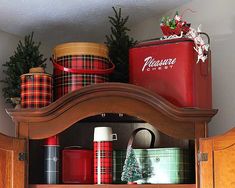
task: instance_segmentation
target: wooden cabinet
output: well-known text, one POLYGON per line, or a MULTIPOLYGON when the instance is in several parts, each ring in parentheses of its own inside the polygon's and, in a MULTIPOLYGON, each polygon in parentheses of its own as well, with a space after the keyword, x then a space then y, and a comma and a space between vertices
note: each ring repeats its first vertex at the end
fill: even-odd
POLYGON ((210 138, 200 139, 199 144, 200 142, 200 153, 205 156, 205 161, 200 161, 200 184, 202 188, 212 187, 219 188, 235 188, 235 128, 234 128, 227 133, 223 135, 217 136, 210 138))
MULTIPOLYGON (((98 187, 118 187, 122 188, 127 187, 166 188, 194 188, 199 187, 201 181, 202 188, 209 188, 214 184, 207 185, 203 178, 208 176, 207 180, 213 181, 213 176, 220 177, 220 172, 214 174, 210 170, 208 175, 200 171, 205 168, 209 170, 208 164, 213 164, 217 170, 235 161, 232 159, 216 165, 211 160, 212 153, 208 151, 205 143, 210 142, 217 143, 217 138, 212 141, 206 140, 200 140, 203 145, 201 148, 203 153, 208 153, 208 161, 198 162, 198 157, 204 156, 199 153, 199 138, 205 138, 207 135, 207 125, 211 118, 216 114, 217 110, 207 110, 188 108, 179 108, 173 105, 161 97, 155 94, 150 91, 140 87, 128 84, 113 83, 100 84, 92 85, 66 95, 45 108, 37 109, 6 110, 12 118, 17 128, 17 133, 18 139, 12 139, 0 136, 0 152, 1 164, 0 168, 6 170, 5 175, 0 174, 0 178, 4 179, 6 184, 5 188, 11 187, 11 182, 21 182, 13 188, 22 188, 27 186, 28 178, 28 160, 30 157, 29 155, 25 161, 20 161, 16 158, 21 153, 29 154, 29 140, 43 139, 62 132, 77 122, 88 117, 104 113, 121 113, 133 116, 151 124, 158 130, 174 138, 194 140, 195 156, 195 183, 191 184, 160 185, 102 185, 98 187), (14 157, 13 164, 9 164, 14 166, 14 173, 7 170, 4 165, 8 165, 2 161, 9 161, 9 157, 14 157), (5 139, 9 144, 9 149, 5 149, 5 139), (12 142, 17 144, 17 149, 10 145, 12 142), (16 149, 10 156, 6 153, 12 151, 16 149), (24 140, 18 141, 20 139, 25 139, 26 146, 24 149, 24 140), (13 173, 21 174, 19 176, 13 173)), ((223 157, 230 152, 234 152, 234 145, 235 141, 231 139, 232 140, 221 145, 218 140, 218 146, 213 145, 213 149, 216 153, 214 161, 221 161, 223 157)), ((28 186, 32 188, 50 188, 85 187, 97 187, 97 185, 45 185, 35 184, 28 186)), ((226 172, 229 175, 233 169, 227 169, 226 172)), ((218 181, 224 183, 225 179, 220 178, 218 181)))
POLYGON ((0 187, 3 188, 10 188, 15 187, 13 188, 20 187, 25 187, 25 186, 26 180, 25 182, 26 172, 24 154, 26 150, 26 140, 22 139, 15 138, 11 138, 7 136, 0 134, 0 187))

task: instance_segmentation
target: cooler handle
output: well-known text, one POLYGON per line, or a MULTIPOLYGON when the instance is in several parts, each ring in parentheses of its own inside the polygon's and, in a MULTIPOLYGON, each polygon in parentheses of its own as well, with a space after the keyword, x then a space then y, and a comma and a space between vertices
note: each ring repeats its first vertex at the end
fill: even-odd
POLYGON ((110 61, 109 61, 112 66, 111 68, 105 69, 98 69, 94 70, 88 69, 80 69, 68 68, 58 64, 58 62, 57 64, 53 58, 50 58, 50 59, 52 62, 54 67, 57 69, 61 71, 72 73, 79 74, 111 74, 113 71, 115 67, 115 65, 110 61))
POLYGON ((128 142, 128 147, 131 146, 132 146, 134 139, 137 133, 142 130, 147 130, 151 135, 151 139, 150 148, 154 148, 155 139, 155 135, 150 129, 144 128, 139 128, 135 129, 132 133, 130 138, 128 142))
POLYGON ((206 36, 207 40, 207 44, 209 44, 209 48, 206 54, 207 56, 207 64, 206 62, 204 63, 200 63, 200 72, 202 76, 208 76, 209 73, 210 75, 211 69, 211 57, 210 42, 210 38, 208 34, 204 32, 198 32, 198 33, 203 35, 206 36))

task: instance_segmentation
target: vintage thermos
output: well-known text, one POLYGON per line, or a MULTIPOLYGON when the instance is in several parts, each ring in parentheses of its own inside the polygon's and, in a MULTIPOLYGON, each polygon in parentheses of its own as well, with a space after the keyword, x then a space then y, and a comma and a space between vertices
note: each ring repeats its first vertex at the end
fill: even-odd
POLYGON ((95 127, 94 132, 94 183, 97 184, 108 184, 112 183, 112 150, 113 152, 112 142, 113 140, 117 140, 117 136, 116 134, 112 134, 112 128, 108 127, 95 127))
POLYGON ((46 139, 44 147, 44 180, 46 184, 55 184, 59 183, 59 140, 57 135, 56 135, 46 139))

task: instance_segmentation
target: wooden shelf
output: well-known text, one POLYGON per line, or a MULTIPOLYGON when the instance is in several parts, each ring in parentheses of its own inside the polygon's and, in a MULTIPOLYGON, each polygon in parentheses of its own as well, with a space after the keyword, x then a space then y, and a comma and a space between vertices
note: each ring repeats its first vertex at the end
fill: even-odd
POLYGON ((33 184, 35 185, 30 185, 29 188, 117 188, 115 187, 120 188, 196 188, 196 184, 147 184, 137 185, 117 184, 96 185, 76 184, 59 184, 55 185, 39 184, 33 184))

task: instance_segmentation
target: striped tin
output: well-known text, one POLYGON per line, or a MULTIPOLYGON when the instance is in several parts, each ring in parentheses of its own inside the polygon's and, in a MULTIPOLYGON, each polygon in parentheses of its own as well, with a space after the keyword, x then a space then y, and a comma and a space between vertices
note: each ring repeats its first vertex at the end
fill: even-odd
POLYGON ((48 105, 52 102, 52 85, 53 81, 51 75, 44 73, 27 73, 29 74, 25 74, 21 75, 21 107, 24 108, 39 108, 44 107, 48 105))
POLYGON ((112 179, 112 150, 112 141, 100 141, 96 142, 95 140, 94 145, 94 183, 97 184, 111 184, 113 180, 112 179))
POLYGON ((108 75, 113 72, 114 66, 108 58, 108 50, 106 46, 102 44, 90 43, 81 43, 67 43, 60 45, 56 46, 53 52, 53 56, 52 60, 54 68, 54 98, 57 99, 68 93, 81 88, 85 86, 97 83, 102 83, 108 81, 108 75))
MULTIPOLYGON (((183 149, 179 148, 156 148, 152 149, 133 149, 137 160, 140 166, 141 172, 142 170, 143 179, 136 181, 141 184, 147 183, 154 184, 165 184, 163 183, 169 184, 192 183, 193 181, 192 163, 190 163, 189 154, 188 150, 183 149)), ((121 176, 126 156, 126 150, 114 150, 113 153, 113 183, 119 184, 122 183, 127 183, 121 181, 121 176)))

